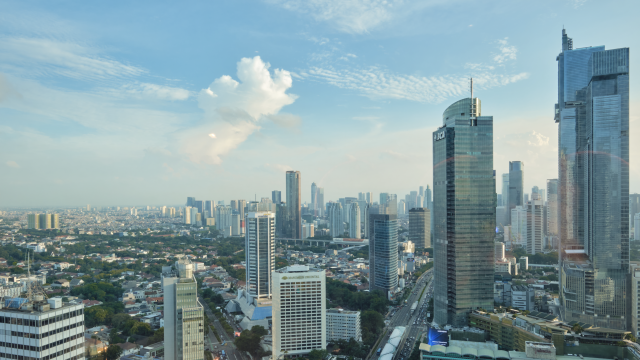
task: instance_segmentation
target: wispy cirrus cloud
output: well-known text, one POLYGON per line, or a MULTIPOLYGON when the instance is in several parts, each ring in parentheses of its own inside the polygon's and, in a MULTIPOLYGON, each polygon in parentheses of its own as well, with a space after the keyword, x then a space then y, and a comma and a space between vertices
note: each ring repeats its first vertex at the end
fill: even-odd
POLYGON ((500 53, 496 54, 493 59, 496 63, 501 64, 510 60, 516 60, 517 52, 517 48, 514 46, 508 44, 508 38, 504 37, 506 38, 498 40, 499 47, 500 53))
POLYGON ((340 31, 348 33, 359 34, 366 33, 380 26, 412 13, 419 9, 443 3, 445 0, 424 0, 417 2, 412 2, 404 0, 265 0, 268 2, 294 12, 313 17, 315 20, 328 23, 340 31))
POLYGON ((101 56, 97 50, 77 43, 43 38, 17 37, 5 37, 0 37, 0 68, 6 72, 17 73, 31 77, 56 75, 81 80, 88 80, 92 81, 126 77, 138 76, 146 73, 144 69, 101 56))
MULTIPOLYGON (((313 67, 305 73, 308 78, 326 82, 340 88, 358 91, 363 95, 375 99, 387 98, 392 99, 402 99, 430 103, 439 103, 451 97, 460 95, 468 92, 469 84, 469 75, 418 76, 393 73, 381 67, 373 67, 358 69, 341 69, 313 67)), ((473 74, 474 86, 480 89, 487 89, 512 83, 528 78, 528 73, 524 72, 510 75, 484 71, 473 74)))

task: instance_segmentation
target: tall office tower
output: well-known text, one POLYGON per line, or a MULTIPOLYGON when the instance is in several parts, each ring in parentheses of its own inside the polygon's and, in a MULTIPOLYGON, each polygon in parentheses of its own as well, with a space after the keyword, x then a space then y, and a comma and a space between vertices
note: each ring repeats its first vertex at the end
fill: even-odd
POLYGON ((398 206, 397 195, 395 194, 389 194, 388 196, 386 206, 387 204, 387 213, 392 215, 396 215, 397 217, 398 211, 398 206))
POLYGON ((358 201, 364 201, 365 199, 365 193, 363 192, 359 192, 358 195, 358 201))
POLYGON ((87 204, 86 209, 88 211, 90 211, 91 210, 90 205, 91 204, 87 204))
POLYGON ((398 215, 399 217, 407 214, 406 205, 406 203, 404 199, 403 199, 398 202, 398 215))
POLYGON ((273 190, 272 193, 272 202, 275 204, 280 204, 281 202, 281 191, 277 190, 273 190))
POLYGON ((523 204, 527 204, 529 200, 529 194, 527 193, 525 193, 523 197, 523 204))
POLYGON ((281 238, 286 238, 287 228, 287 224, 289 224, 287 213, 287 209, 286 204, 282 202, 276 205, 276 237, 281 238))
POLYGON ((326 346, 326 275, 324 270, 311 269, 307 266, 294 265, 273 272, 272 338, 273 359, 278 359, 284 352, 289 356, 307 354, 313 350, 324 350, 326 346))
POLYGON ((204 310, 197 296, 197 283, 193 274, 194 266, 188 258, 178 260, 175 264, 176 272, 169 266, 163 266, 162 281, 162 287, 164 295, 164 343, 165 348, 164 359, 169 360, 195 360, 204 359, 204 310))
POLYGON ((509 194, 509 173, 505 173, 507 174, 502 174, 502 201, 502 206, 509 208, 508 196, 509 194))
POLYGON ((502 203, 502 194, 498 193, 497 196, 497 206, 503 206, 502 203))
POLYGON ((558 98, 555 121, 559 123, 558 132, 559 184, 558 188, 559 208, 559 228, 562 298, 566 321, 578 321, 615 329, 630 328, 628 276, 629 266, 629 48, 605 50, 604 45, 573 50, 573 41, 562 31, 562 51, 558 56, 558 98))
POLYGON ((361 234, 361 238, 368 239, 368 223, 369 205, 366 200, 361 200, 363 201, 358 200, 358 205, 360 212, 361 234))
POLYGON ((539 189, 538 193, 540 196, 540 200, 542 200, 544 204, 545 201, 546 203, 546 189, 539 189))
POLYGON ((425 191, 425 202, 424 207, 429 208, 427 209, 432 210, 432 192, 429 186, 430 185, 427 185, 425 191))
POLYGON ((55 297, 45 300, 44 291, 26 298, 13 298, 3 297, 3 306, 0 310, 0 339, 0 356, 4 359, 62 359, 79 360, 85 358, 84 337, 84 305, 62 302, 62 297, 55 297))
POLYGON ((50 229, 51 227, 51 216, 50 218, 49 214, 40 214, 39 218, 40 224, 40 228, 43 229, 50 229))
MULTIPOLYGON (((526 206, 527 217, 526 224, 527 238, 526 242, 527 246, 527 254, 537 254, 542 252, 543 248, 543 240, 544 236, 543 231, 543 208, 544 206, 542 200, 535 199, 528 202, 526 206)), ((538 196, 537 192, 534 196, 538 196)))
POLYGON ((172 217, 175 217, 176 215, 176 211, 175 207, 171 207, 170 210, 169 214, 171 218, 172 217))
POLYGON ((389 193, 380 193, 379 198, 380 196, 380 204, 382 205, 386 205, 388 199, 389 193))
MULTIPOLYGON (((238 200, 237 207, 238 205, 238 211, 240 215, 241 222, 244 222, 245 217, 246 213, 247 201, 245 200, 238 200)), ((244 224, 243 227, 244 229, 244 224)))
POLYGON ((496 211, 495 194, 495 175, 493 164, 493 117, 480 115, 480 99, 472 97, 457 101, 447 108, 443 115, 443 126, 433 133, 433 149, 434 219, 435 223, 434 246, 434 280, 434 323, 456 326, 468 326, 468 312, 478 308, 493 309, 494 257, 494 246, 496 211))
POLYGON ((343 208, 341 203, 328 203, 328 217, 330 232, 330 236, 338 238, 344 236, 344 226, 342 218, 343 218, 342 213, 343 208))
POLYGON ((311 186, 311 212, 313 215, 317 215, 318 206, 317 205, 317 188, 318 188, 315 182, 313 182, 311 186))
POLYGON ((217 200, 217 205, 219 206, 223 206, 225 205, 224 200, 219 200, 218 202, 217 200))
POLYGON ((638 214, 635 214, 633 222, 634 224, 634 241, 640 241, 640 213, 636 213, 638 214))
POLYGON ((290 228, 290 238, 297 239, 301 239, 302 226, 301 211, 301 176, 299 171, 286 171, 286 201, 289 219, 291 223, 290 228))
POLYGON ((398 231, 397 216, 388 214, 370 214, 369 219, 369 291, 381 290, 388 298, 394 293, 398 285, 398 231))
POLYGON ((318 188, 317 190, 318 194, 316 199, 318 206, 318 214, 316 215, 323 217, 325 216, 325 209, 324 192, 324 188, 318 188))
POLYGON ((506 225, 507 216, 506 207, 504 206, 497 206, 496 209, 496 225, 500 230, 504 230, 504 226, 506 225))
POLYGON ((361 214, 358 202, 352 202, 349 206, 349 237, 358 239, 362 238, 361 233, 361 214))
POLYGON ((418 195, 422 197, 424 197, 424 188, 423 186, 419 186, 419 190, 418 195))
POLYGON ((367 192, 365 193, 366 195, 366 199, 364 199, 368 202, 367 203, 371 204, 372 202, 373 196, 371 192, 367 192))
POLYGON ((526 206, 518 206, 511 210, 511 238, 510 240, 512 245, 526 247, 527 243, 527 210, 526 206))
POLYGON ((40 229, 40 214, 35 213, 37 214, 28 214, 27 217, 27 228, 30 229, 40 229))
POLYGON ((232 221, 231 225, 232 229, 232 236, 236 237, 242 235, 241 226, 241 219, 240 214, 236 211, 235 210, 232 214, 232 221))
POLYGON ((558 236, 558 179, 547 179, 547 192, 548 196, 547 207, 547 235, 558 236))
POLYGON ((195 203, 195 207, 198 211, 199 213, 203 213, 204 211, 204 202, 200 200, 196 200, 195 203))
POLYGON ((510 216, 511 210, 518 206, 524 206, 525 203, 524 200, 523 184, 524 180, 524 164, 520 161, 509 161, 509 185, 508 202, 509 206, 507 211, 509 218, 509 224, 512 221, 510 216))
POLYGON ((238 209, 238 207, 237 200, 230 200, 230 206, 232 211, 237 211, 238 209))
POLYGON ((186 207, 187 206, 192 207, 196 206, 196 201, 195 197, 187 197, 186 207))
POLYGON ((411 191, 409 195, 409 205, 408 207, 410 211, 410 209, 420 207, 418 204, 418 195, 417 191, 411 191))
POLYGON ((195 207, 192 207, 191 210, 190 214, 191 216, 190 224, 195 225, 201 225, 200 214, 195 207))
POLYGON ((166 217, 167 208, 166 206, 162 206, 160 210, 161 214, 161 217, 166 217))
POLYGON ((640 213, 640 194, 635 193, 637 194, 630 194, 629 197, 629 210, 630 228, 633 224, 633 221, 635 214, 640 213))
POLYGON ((334 342, 341 340, 349 341, 352 337, 355 341, 362 342, 362 337, 360 315, 360 311, 349 311, 341 309, 326 309, 327 323, 327 341, 334 342))
POLYGON ((409 240, 419 248, 431 248, 431 238, 430 231, 431 227, 430 223, 431 219, 430 210, 425 207, 417 208, 409 210, 409 240))
POLYGON ((191 224, 192 215, 191 217, 191 215, 192 207, 188 206, 186 206, 185 209, 183 221, 184 224, 191 224))
POLYGON ((532 195, 535 194, 539 194, 539 190, 540 190, 538 186, 533 186, 532 189, 531 193, 532 195))
POLYGON ((420 195, 417 196, 416 208, 424 207, 424 201, 422 196, 420 195))
POLYGON ((247 214, 247 226, 245 238, 246 276, 246 281, 248 293, 255 298, 270 298, 272 293, 271 286, 272 273, 275 269, 275 214, 271 212, 251 212, 247 214))

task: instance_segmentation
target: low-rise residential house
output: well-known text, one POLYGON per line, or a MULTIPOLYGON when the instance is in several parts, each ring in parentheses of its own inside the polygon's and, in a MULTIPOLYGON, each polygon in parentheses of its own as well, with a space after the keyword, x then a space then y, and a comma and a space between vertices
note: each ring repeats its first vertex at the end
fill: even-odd
POLYGON ((82 303, 84 304, 85 308, 89 308, 89 307, 101 305, 104 304, 100 301, 94 300, 83 300, 82 303))
POLYGON ((127 342, 123 343, 115 344, 123 350, 122 356, 124 356, 131 355, 137 353, 139 349, 138 345, 127 342))
POLYGON ((52 285, 52 287, 57 288, 69 288, 69 284, 70 284, 69 280, 63 279, 57 279, 52 285))
POLYGON ((84 285, 84 281, 81 279, 74 279, 70 281, 70 287, 74 287, 84 285))
POLYGON ((85 353, 91 357, 96 356, 106 351, 108 347, 108 344, 98 339, 94 339, 90 338, 89 339, 85 339, 85 353))

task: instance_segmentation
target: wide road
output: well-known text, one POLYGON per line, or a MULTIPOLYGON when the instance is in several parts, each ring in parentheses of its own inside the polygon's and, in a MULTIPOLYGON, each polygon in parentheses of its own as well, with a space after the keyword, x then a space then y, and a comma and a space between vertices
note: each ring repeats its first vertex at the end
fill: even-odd
MULTIPOLYGON (((433 268, 426 272, 417 280, 410 296, 408 297, 406 305, 396 310, 392 316, 388 316, 385 320, 389 321, 389 325, 384 329, 388 331, 376 347, 383 348, 386 344, 394 328, 398 326, 403 326, 407 328, 394 358, 398 360, 404 359, 410 355, 416 341, 421 341, 422 336, 427 332, 428 326, 426 323, 426 310, 430 296, 428 295, 429 291, 433 292, 432 287, 433 268), (411 312, 411 307, 413 303, 419 299, 423 289, 428 286, 432 288, 426 290, 413 314, 411 312), (406 350, 406 356, 401 353, 406 350)), ((370 355, 370 359, 374 359, 378 356, 376 354, 377 349, 373 349, 370 355)))
MULTIPOLYGON (((217 358, 216 354, 223 350, 224 350, 227 356, 226 360, 248 360, 247 356, 237 349, 233 343, 233 338, 228 335, 217 318, 204 300, 200 297, 200 301, 204 308, 205 312, 213 326, 214 326, 224 345, 217 341, 213 331, 210 331, 208 336, 205 339, 205 347, 209 349, 214 355, 214 359, 217 358)), ((227 321, 236 331, 239 331, 235 323, 228 318, 227 321)))

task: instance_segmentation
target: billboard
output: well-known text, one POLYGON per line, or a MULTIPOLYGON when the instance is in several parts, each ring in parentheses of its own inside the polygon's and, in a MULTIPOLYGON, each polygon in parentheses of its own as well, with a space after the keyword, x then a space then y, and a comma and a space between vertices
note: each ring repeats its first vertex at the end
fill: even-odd
POLYGON ((432 346, 435 345, 449 346, 449 342, 448 331, 446 330, 442 330, 433 328, 429 328, 428 335, 428 344, 432 346))

